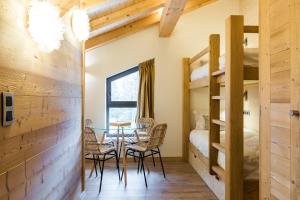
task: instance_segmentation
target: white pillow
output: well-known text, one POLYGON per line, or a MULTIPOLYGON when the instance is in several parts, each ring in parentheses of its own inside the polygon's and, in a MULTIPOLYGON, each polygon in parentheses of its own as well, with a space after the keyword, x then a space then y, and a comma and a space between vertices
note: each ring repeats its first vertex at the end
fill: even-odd
POLYGON ((195 110, 194 109, 193 113, 195 124, 195 129, 198 130, 206 130, 208 129, 204 129, 206 128, 206 124, 205 120, 203 116, 203 113, 199 112, 195 110))
POLYGON ((204 130, 208 130, 209 128, 209 115, 202 115, 202 116, 204 120, 204 130))

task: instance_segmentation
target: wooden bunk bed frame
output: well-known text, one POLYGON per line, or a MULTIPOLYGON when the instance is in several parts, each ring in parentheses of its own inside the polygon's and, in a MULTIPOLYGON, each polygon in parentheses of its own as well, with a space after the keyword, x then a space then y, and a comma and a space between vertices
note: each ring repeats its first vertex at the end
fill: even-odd
POLYGON ((189 161, 195 169, 213 191, 219 199, 233 200, 250 199, 258 199, 258 180, 244 180, 243 173, 244 148, 243 117, 243 99, 244 85, 251 83, 258 83, 258 68, 248 66, 244 66, 244 48, 243 50, 244 33, 259 33, 259 26, 245 26, 243 16, 230 16, 226 21, 226 65, 225 69, 219 69, 220 46, 220 36, 216 34, 209 36, 209 46, 192 58, 183 58, 183 142, 183 158, 189 161), (190 123, 190 90, 207 86, 209 90, 209 158, 207 159, 194 145, 189 142, 189 135, 191 130, 190 123), (191 64, 202 57, 209 53, 209 76, 190 82, 190 68, 191 64), (226 170, 219 166, 217 160, 219 151, 225 153, 225 160, 226 170), (220 101, 225 101, 225 108, 226 122, 220 120, 220 101), (225 140, 226 146, 220 145, 220 126, 225 126, 225 140), (225 85, 225 97, 220 95, 220 87, 225 85))

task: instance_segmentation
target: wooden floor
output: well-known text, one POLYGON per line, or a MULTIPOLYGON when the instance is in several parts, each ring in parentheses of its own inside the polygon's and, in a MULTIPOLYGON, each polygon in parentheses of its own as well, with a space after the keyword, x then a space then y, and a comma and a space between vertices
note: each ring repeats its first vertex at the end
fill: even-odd
POLYGON ((84 196, 84 200, 104 199, 115 200, 121 199, 124 200, 145 200, 143 199, 152 200, 190 200, 194 199, 201 200, 214 200, 216 198, 205 183, 201 179, 191 166, 187 163, 181 162, 164 162, 167 177, 165 180, 161 171, 160 165, 157 164, 155 168, 149 163, 150 172, 147 176, 148 184, 148 189, 145 187, 143 175, 141 174, 137 174, 136 163, 130 163, 128 169, 128 185, 126 189, 123 182, 118 181, 117 172, 113 164, 110 163, 106 165, 103 178, 103 183, 102 192, 98 195, 99 181, 99 175, 96 179, 94 172, 92 178, 88 178, 90 171, 90 164, 86 163, 86 192, 84 196))

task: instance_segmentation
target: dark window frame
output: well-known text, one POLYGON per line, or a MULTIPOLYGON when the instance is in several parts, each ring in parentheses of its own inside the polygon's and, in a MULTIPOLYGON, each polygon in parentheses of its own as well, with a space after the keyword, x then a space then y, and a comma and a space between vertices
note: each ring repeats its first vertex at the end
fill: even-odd
POLYGON ((110 77, 106 79, 106 128, 109 128, 109 108, 136 108, 137 106, 137 101, 112 101, 111 98, 111 83, 116 80, 137 72, 139 71, 139 67, 137 66, 132 68, 117 74, 110 77))

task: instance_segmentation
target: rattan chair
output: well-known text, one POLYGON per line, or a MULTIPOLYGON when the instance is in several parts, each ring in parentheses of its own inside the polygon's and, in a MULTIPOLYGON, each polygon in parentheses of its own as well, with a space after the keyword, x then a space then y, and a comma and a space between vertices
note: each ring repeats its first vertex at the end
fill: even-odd
POLYGON ((149 135, 151 130, 154 126, 156 123, 154 119, 152 118, 141 118, 137 119, 136 123, 138 128, 138 132, 144 132, 148 134, 146 135, 149 135))
POLYGON ((85 151, 86 159, 88 159, 93 160, 94 164, 95 171, 97 177, 97 163, 99 163, 100 173, 101 173, 99 189, 99 193, 101 192, 103 176, 104 167, 105 161, 114 158, 116 159, 116 166, 118 173, 119 179, 120 181, 119 161, 116 149, 115 147, 111 145, 103 144, 104 137, 101 138, 103 138, 100 143, 99 141, 98 143, 96 135, 92 128, 86 127, 85 130, 85 151))
MULTIPOLYGON (((167 128, 167 124, 156 124, 151 130, 149 136, 148 142, 139 142, 136 144, 134 144, 127 146, 126 155, 125 154, 126 158, 128 155, 132 156, 137 157, 135 153, 138 153, 139 162, 139 166, 141 161, 141 166, 139 167, 138 165, 138 171, 140 167, 143 172, 145 181, 146 188, 147 186, 147 182, 145 173, 144 160, 147 157, 157 154, 159 155, 161 165, 164 177, 165 179, 166 177, 163 162, 161 156, 160 149, 159 147, 163 144, 167 128)), ((123 171, 122 173, 121 180, 123 176, 123 171)))
MULTIPOLYGON (((136 122, 136 126, 138 127, 136 131, 135 132, 135 137, 132 141, 131 144, 134 144, 142 142, 148 142, 150 135, 151 130, 155 125, 156 123, 154 119, 152 118, 139 118, 136 122)), ((153 164, 155 167, 155 161, 153 153, 152 156, 153 164)), ((137 157, 134 157, 134 161, 135 159, 137 157)))

